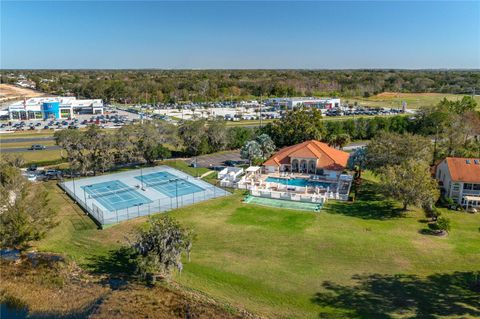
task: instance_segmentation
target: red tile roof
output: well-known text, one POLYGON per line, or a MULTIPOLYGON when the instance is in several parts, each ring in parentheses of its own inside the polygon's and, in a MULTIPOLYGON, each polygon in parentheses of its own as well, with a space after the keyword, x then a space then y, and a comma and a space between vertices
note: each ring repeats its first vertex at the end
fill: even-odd
POLYGON ((283 148, 266 161, 265 161, 263 165, 270 166, 279 166, 282 164, 290 164, 291 157, 306 158, 311 158, 318 159, 317 168, 340 170, 344 169, 347 165, 347 162, 349 157, 349 153, 333 148, 324 143, 314 140, 310 140, 299 144, 283 148))
POLYGON ((448 157, 445 159, 449 170, 452 181, 457 182, 480 183, 480 158, 460 158, 448 157), (467 161, 471 162, 468 165, 467 161), (475 161, 477 161, 477 165, 475 161))

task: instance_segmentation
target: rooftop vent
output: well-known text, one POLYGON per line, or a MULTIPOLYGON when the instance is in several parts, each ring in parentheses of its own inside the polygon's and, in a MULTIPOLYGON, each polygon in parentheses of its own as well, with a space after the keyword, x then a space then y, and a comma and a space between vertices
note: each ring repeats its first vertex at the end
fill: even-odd
POLYGON ((468 158, 466 161, 466 164, 471 164, 471 162, 468 158))
POLYGON ((480 164, 480 161, 477 159, 475 159, 474 162, 477 166, 478 165, 480 164))

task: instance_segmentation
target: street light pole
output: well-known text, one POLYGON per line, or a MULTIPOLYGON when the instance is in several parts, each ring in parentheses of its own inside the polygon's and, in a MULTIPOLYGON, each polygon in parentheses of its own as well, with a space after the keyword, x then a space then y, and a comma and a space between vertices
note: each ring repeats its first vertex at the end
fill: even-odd
POLYGON ((76 193, 75 178, 73 174, 72 175, 72 170, 70 166, 70 173, 72 177, 73 188, 74 196, 74 200, 76 203, 76 193))
POLYGON ((437 124, 436 129, 434 144, 434 151, 433 156, 432 165, 435 165, 435 162, 437 154, 437 147, 438 131, 438 126, 437 124))
POLYGON ((176 208, 178 208, 178 179, 175 180, 176 190, 176 208))

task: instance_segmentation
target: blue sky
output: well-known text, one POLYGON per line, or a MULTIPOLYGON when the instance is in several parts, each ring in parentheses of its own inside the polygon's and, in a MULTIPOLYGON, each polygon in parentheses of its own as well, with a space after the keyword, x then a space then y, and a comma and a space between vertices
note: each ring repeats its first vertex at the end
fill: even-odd
POLYGON ((480 68, 480 2, 398 2, 394 1, 374 2, 232 2, 174 2, 84 1, 30 2, 1 0, 1 37, 0 62, 2 68, 262 68, 310 68, 314 69, 365 68, 480 68))

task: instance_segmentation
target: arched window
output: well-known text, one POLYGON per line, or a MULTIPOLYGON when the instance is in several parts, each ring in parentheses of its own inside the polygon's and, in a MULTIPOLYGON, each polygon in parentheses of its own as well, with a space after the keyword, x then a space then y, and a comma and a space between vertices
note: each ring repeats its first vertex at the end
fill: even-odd
POLYGON ((292 162, 292 172, 295 172, 299 170, 299 164, 297 159, 294 159, 292 162))
POLYGON ((305 160, 301 160, 300 165, 300 171, 304 173, 308 172, 307 171, 307 161, 305 160))
POLYGON ((309 173, 315 174, 316 170, 316 162, 315 160, 311 160, 309 161, 309 165, 308 169, 309 173))

